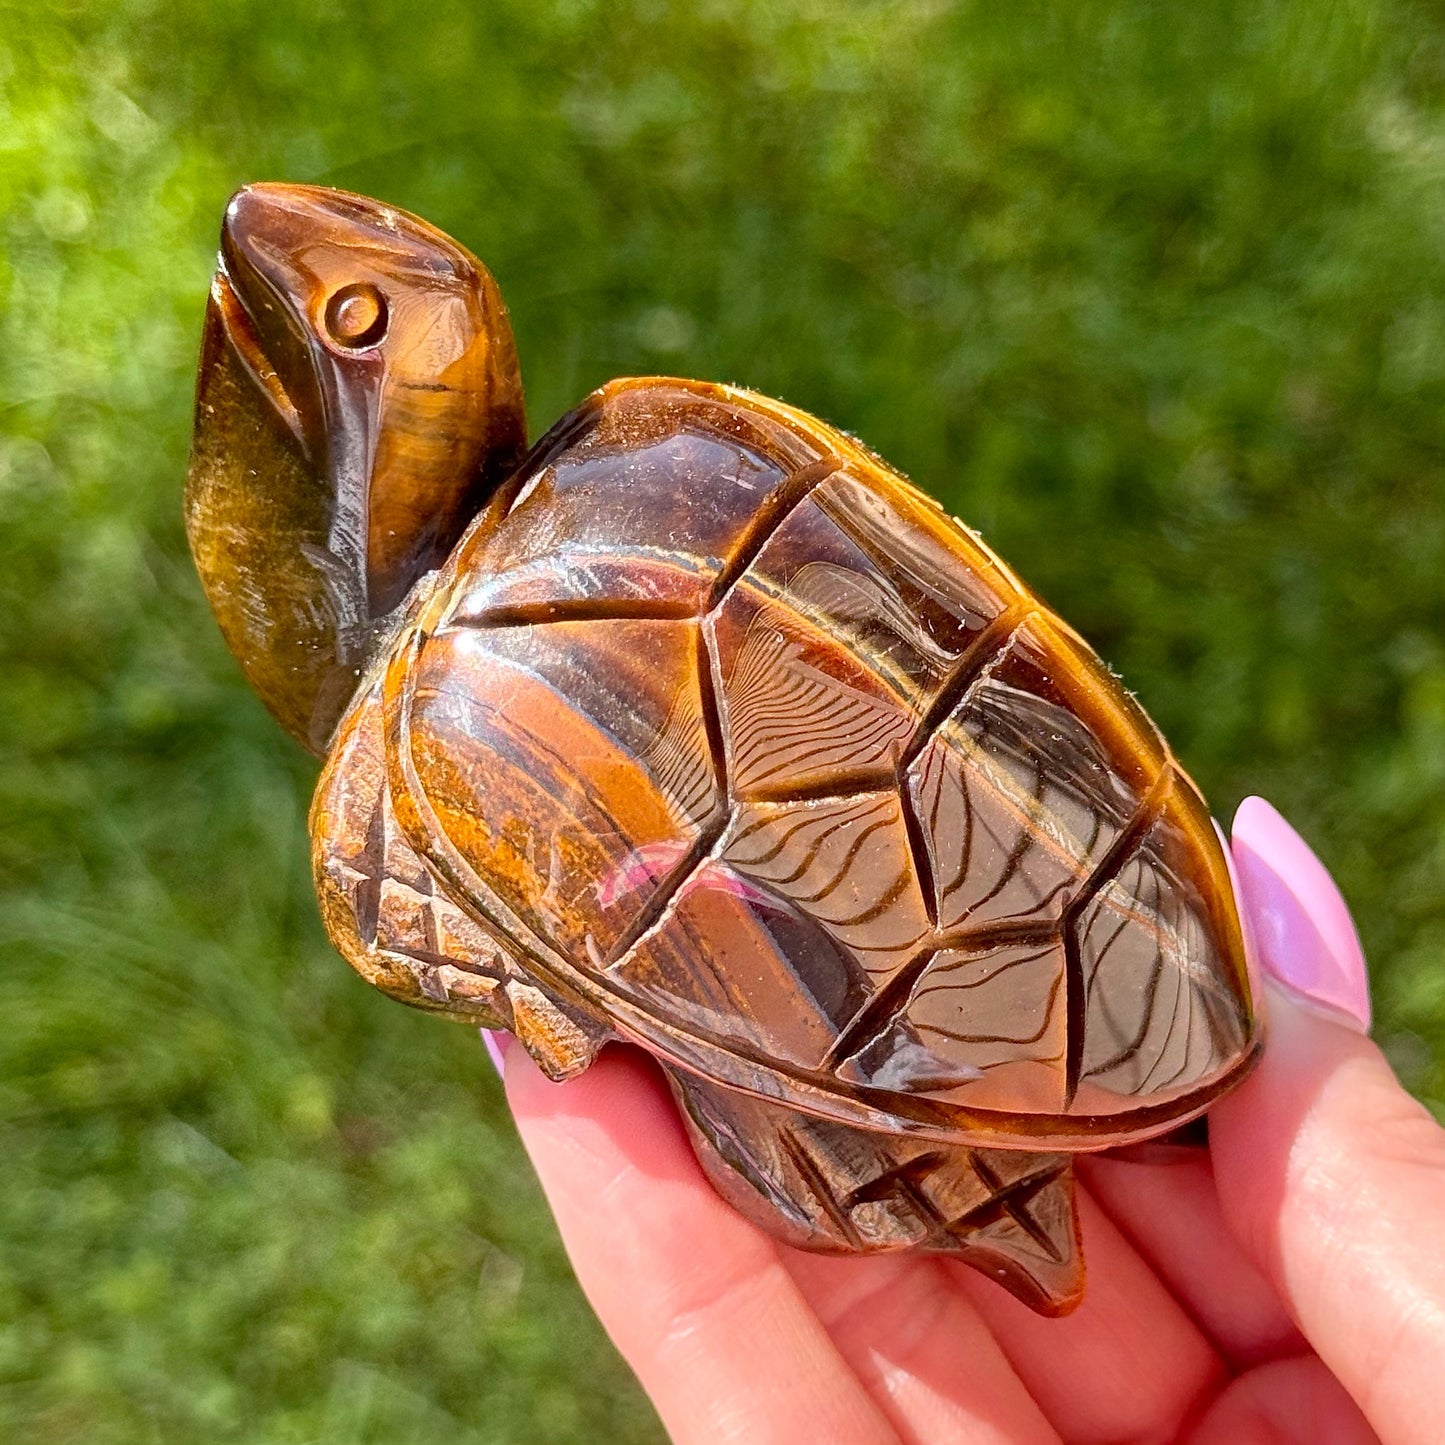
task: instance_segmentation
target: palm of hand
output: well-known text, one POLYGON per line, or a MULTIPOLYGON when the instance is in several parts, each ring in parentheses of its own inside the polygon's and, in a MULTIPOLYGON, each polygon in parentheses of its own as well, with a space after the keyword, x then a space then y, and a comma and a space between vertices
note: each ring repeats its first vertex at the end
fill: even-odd
POLYGON ((1152 1165, 1084 1158, 1076 1165, 1088 1281, 1082 1306, 1062 1321, 1039 1318, 974 1271, 943 1257, 900 1255, 832 1259, 779 1246, 715 1195, 689 1147, 668 1090, 645 1057, 610 1049, 579 1080, 553 1086, 519 1048, 506 1055, 507 1095, 584 1289, 678 1444, 829 1445, 1157 1441, 1210 1445, 1298 1442, 1302 1445, 1440 1445, 1445 1422, 1445 1131, 1401 1088, 1379 1050, 1358 1030, 1368 1014, 1362 962, 1344 906, 1318 863, 1278 815, 1263 804, 1241 820, 1260 849, 1242 872, 1266 971, 1298 992, 1270 989, 1265 1060, 1243 1086, 1211 1111, 1209 1153, 1184 1164, 1152 1165), (1345 1008, 1322 1014, 1299 1001, 1304 994, 1345 1008))
POLYGON ((641 1058, 613 1054, 564 1089, 551 1085, 517 1049, 508 1056, 508 1091, 589 1297, 679 1442, 739 1440, 871 1445, 887 1442, 1176 1440, 1236 1445, 1258 1437, 1349 1443, 1375 1439, 1343 1388, 1301 1337, 1278 1297, 1229 1232, 1207 1158, 1172 1166, 1086 1160, 1081 1170, 1080 1200, 1089 1278, 1084 1304, 1064 1321, 1042 1320, 967 1267, 932 1256, 824 1257, 778 1246, 724 1205, 700 1173, 663 1082, 641 1058))

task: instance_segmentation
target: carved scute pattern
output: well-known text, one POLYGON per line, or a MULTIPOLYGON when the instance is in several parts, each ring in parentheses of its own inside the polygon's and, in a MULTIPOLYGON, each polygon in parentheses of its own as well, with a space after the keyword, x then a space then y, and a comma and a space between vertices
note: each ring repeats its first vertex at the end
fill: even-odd
POLYGON ((1195 795, 1146 718, 1099 661, 973 537, 844 439, 777 406, 676 382, 611 387, 537 449, 504 519, 476 539, 418 663, 411 726, 414 767, 452 846, 544 943, 659 1022, 738 1051, 740 1081, 750 1066, 786 1065, 836 1092, 916 1099, 979 1116, 1116 1116, 1213 1087, 1239 1063, 1250 1029, 1239 938, 1215 838, 1197 825, 1195 795), (642 586, 598 590, 633 555, 642 586), (587 569, 566 578, 579 537, 592 549, 587 569))
POLYGON ((353 710, 317 795, 318 880, 332 936, 368 978, 408 1001, 508 1024, 553 1078, 570 1077, 617 1031, 686 1066, 674 1079, 701 1157, 724 1194, 794 1243, 859 1251, 912 1247, 959 1254, 1047 1313, 1069 1308, 1082 1285, 1067 1154, 1033 1152, 1035 1137, 1122 1143, 1194 1114, 1248 1063, 1253 1027, 1240 933, 1223 856, 1198 797, 1145 716, 1098 659, 971 534, 847 438, 777 403, 701 383, 634 381, 606 387, 544 439, 438 580, 384 686, 353 710))

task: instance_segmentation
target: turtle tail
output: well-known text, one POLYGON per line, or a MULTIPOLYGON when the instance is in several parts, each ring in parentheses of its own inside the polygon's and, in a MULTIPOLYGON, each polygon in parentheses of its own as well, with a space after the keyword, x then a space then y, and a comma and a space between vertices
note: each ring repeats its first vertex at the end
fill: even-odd
POLYGON ((1070 1312, 1083 1296, 1084 1270, 1075 1210, 1071 1156, 940 1144, 907 1136, 887 1135, 807 1115, 669 1068, 667 1072, 696 1152, 714 1187, 737 1209, 786 1244, 815 1251, 857 1254, 912 1249, 951 1256, 991 1277, 1033 1309, 1052 1316, 1070 1312))

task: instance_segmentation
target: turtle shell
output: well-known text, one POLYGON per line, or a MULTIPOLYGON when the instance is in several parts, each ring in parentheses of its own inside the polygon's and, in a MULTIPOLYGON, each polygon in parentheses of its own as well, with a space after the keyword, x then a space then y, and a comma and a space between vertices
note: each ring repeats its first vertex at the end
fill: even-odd
POLYGON ((1093 652, 975 536, 854 440, 804 414, 735 387, 644 378, 610 383, 555 427, 458 546, 443 572, 420 586, 394 651, 343 725, 319 793, 315 820, 324 909, 349 957, 391 992, 456 1009, 472 997, 525 1035, 529 1008, 584 1061, 606 1035, 640 1043, 685 1075, 846 1125, 1003 1149, 1090 1149, 1146 1138, 1200 1113, 1249 1063, 1257 1035, 1241 931, 1222 849, 1201 798, 1143 712, 1093 652), (422 932, 392 944, 387 965, 346 942, 358 912, 376 925, 378 898, 358 902, 361 876, 429 902, 422 932), (377 860, 377 793, 405 865, 377 860), (465 963, 450 986, 397 960, 465 963), (510 979, 505 1008, 489 991, 510 979))

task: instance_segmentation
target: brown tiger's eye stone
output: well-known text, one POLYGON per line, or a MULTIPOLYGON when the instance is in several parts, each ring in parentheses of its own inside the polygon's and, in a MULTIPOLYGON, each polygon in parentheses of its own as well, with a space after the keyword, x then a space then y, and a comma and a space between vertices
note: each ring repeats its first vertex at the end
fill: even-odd
MULTIPOLYGON (((325 305, 302 258, 265 250, 267 297, 294 283, 290 330, 256 322, 240 251, 219 303, 235 313, 202 396, 276 408, 258 456, 282 455, 297 501, 246 559, 274 557, 290 618, 273 658, 253 639, 247 665, 278 711, 298 726, 318 684, 299 685, 293 657, 314 643, 330 689, 352 679, 357 693, 331 738, 312 816, 317 887, 330 936, 364 977, 404 1001, 510 1029, 555 1079, 582 1070, 608 1039, 646 1047, 667 1071, 702 1165, 727 1199, 782 1239, 810 1248, 856 1252, 911 1248, 956 1254, 1047 1314, 1073 1307, 1084 1281, 1070 1190, 1073 1152, 1137 1144, 1195 1119, 1250 1066, 1259 1037, 1228 868, 1201 798, 1143 712, 1092 652, 982 542, 855 441, 797 410, 732 387, 662 378, 611 382, 550 430, 515 471, 487 459, 514 446, 521 399, 488 279, 477 282, 492 324, 430 383, 419 360, 390 412, 357 410, 381 386, 400 336, 425 339, 428 306, 457 309, 456 281, 480 266, 412 218, 340 193, 275 189, 287 226, 257 212, 246 224, 274 239, 310 208, 368 231, 367 257, 404 231, 407 264, 373 274, 328 250, 325 305), (389 489, 368 516, 346 517, 356 496, 297 486, 307 460, 341 486, 366 456, 390 458, 389 489), (408 455, 429 458, 424 490, 447 527, 427 532, 405 483, 408 455), (355 615, 305 606, 310 568, 355 615), (306 379, 293 339, 317 315, 312 379, 306 379), (470 459, 446 490, 445 443, 470 459), (476 519, 442 560, 455 531, 465 496, 476 519), (492 427, 488 394, 516 418, 492 427)), ((243 432, 204 425, 202 494, 245 538, 248 506, 217 440, 243 432)), ((238 611, 204 515, 197 546, 224 621, 238 611)), ((282 470, 273 465, 256 498, 273 496, 282 470)))
POLYGON ((387 316, 385 299, 377 286, 366 283, 345 286, 333 295, 327 304, 325 315, 327 329, 333 340, 342 345, 358 348, 375 344, 385 332, 387 316))
POLYGON ((1038 1308, 1058 1309, 1076 1297, 1079 1279, 1064 1151, 1128 1143, 1192 1117, 1235 1078, 1249 1057, 1253 1027, 1240 935, 1219 846, 1197 795, 1143 714, 1097 659, 974 538, 844 437, 748 394, 696 383, 626 382, 604 389, 535 449, 507 504, 469 534, 388 686, 393 778, 416 810, 405 837, 427 867, 505 937, 514 971, 617 1037, 644 1044, 668 1064, 701 1153, 727 1195, 785 1237, 824 1248, 944 1248, 997 1271, 1038 1308), (966 1219, 1028 1159, 1038 1160, 1037 1189, 1017 1219, 969 1228, 966 1219), (864 1180, 852 1161, 865 1139, 879 1174, 864 1180))

